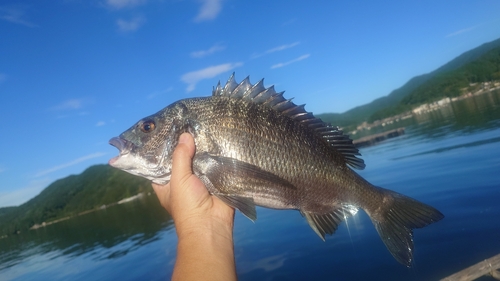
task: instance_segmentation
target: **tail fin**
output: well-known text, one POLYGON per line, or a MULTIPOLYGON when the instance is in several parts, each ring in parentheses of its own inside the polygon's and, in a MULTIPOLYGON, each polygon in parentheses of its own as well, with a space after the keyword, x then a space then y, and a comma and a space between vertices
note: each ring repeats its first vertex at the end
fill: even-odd
POLYGON ((417 228, 421 228, 442 219, 444 215, 434 208, 398 193, 388 190, 380 188, 384 194, 384 204, 374 212, 369 215, 386 247, 397 261, 409 267, 411 266, 413 255, 413 233, 412 229, 417 228))

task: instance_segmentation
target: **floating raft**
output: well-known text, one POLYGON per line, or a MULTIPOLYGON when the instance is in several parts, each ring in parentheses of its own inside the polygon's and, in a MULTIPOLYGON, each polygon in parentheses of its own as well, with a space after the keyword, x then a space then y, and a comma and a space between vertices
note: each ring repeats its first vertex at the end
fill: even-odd
POLYGON ((492 277, 497 280, 500 280, 500 270, 499 272, 500 264, 500 254, 492 257, 484 260, 476 264, 456 273, 445 278, 439 281, 471 281, 476 279, 484 275, 488 275, 492 277))
POLYGON ((402 128, 398 128, 396 129, 377 134, 367 136, 353 141, 353 143, 357 148, 370 146, 387 139, 396 137, 404 134, 406 129, 402 128))

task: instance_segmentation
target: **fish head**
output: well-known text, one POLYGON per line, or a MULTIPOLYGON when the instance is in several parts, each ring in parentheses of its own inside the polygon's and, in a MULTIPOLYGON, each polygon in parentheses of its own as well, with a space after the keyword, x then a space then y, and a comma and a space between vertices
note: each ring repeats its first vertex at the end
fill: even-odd
POLYGON ((140 120, 130 128, 118 136, 110 139, 109 143, 114 146, 119 150, 119 155, 109 160, 109 164, 114 167, 125 171, 129 173, 149 179, 156 183, 165 184, 170 181, 172 162, 172 155, 180 135, 185 131, 183 124, 182 106, 174 104, 157 113, 140 120))

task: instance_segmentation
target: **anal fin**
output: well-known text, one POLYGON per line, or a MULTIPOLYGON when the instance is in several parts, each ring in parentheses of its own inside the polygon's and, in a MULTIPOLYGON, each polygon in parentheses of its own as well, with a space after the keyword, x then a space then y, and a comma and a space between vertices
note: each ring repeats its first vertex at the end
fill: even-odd
POLYGON ((324 242, 325 236, 327 234, 332 235, 337 229, 339 224, 348 217, 356 214, 358 210, 357 206, 349 205, 344 205, 328 213, 323 214, 313 213, 315 212, 300 211, 301 213, 306 219, 310 226, 318 235, 324 242))

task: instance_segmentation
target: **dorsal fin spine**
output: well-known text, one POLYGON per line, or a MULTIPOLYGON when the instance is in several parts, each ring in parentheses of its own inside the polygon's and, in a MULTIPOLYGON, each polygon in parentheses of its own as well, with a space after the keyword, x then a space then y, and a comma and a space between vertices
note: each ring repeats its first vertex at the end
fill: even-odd
POLYGON ((230 77, 228 81, 224 87, 221 94, 222 96, 225 93, 229 93, 233 92, 233 91, 238 85, 235 80, 234 76, 235 76, 234 72, 230 77))
POLYGON ((261 104, 277 111, 283 115, 294 120, 310 130, 315 134, 321 137, 331 147, 343 155, 347 164, 354 168, 361 169, 365 167, 364 161, 355 155, 360 155, 358 149, 353 145, 351 140, 348 135, 344 135, 342 131, 339 127, 330 125, 315 117, 312 113, 305 111, 305 104, 297 105, 292 102, 292 99, 286 100, 283 96, 284 92, 277 93, 272 85, 265 89, 263 79, 252 85, 248 76, 238 84, 235 80, 234 72, 223 87, 219 83, 212 91, 212 96, 224 96, 243 100, 257 104, 261 104))
POLYGON ((255 98, 258 94, 266 90, 263 84, 264 79, 262 79, 259 81, 247 90, 243 95, 243 99, 251 99, 255 98))
POLYGON ((273 95, 262 104, 266 104, 270 106, 268 107, 272 107, 278 103, 285 100, 283 97, 284 92, 280 92, 273 95))

